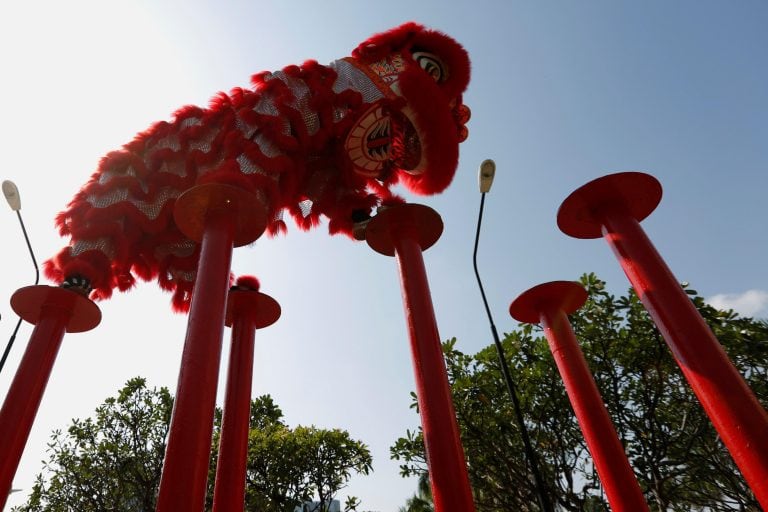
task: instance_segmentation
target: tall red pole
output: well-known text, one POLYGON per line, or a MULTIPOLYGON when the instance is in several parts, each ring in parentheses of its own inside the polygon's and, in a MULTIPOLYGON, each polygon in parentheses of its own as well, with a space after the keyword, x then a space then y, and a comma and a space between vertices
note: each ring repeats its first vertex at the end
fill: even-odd
POLYGON ((56 359, 65 332, 84 332, 97 326, 101 318, 100 310, 93 302, 78 293, 62 288, 37 285, 19 289, 12 297, 11 306, 21 318, 36 325, 0 411, 0 511, 4 508, 16 472, 56 359))
POLYGON ((664 337, 683 373, 763 509, 768 509, 768 415, 733 364, 639 224, 646 217, 655 209, 661 198, 661 186, 655 178, 644 173, 628 172, 605 176, 589 183, 573 192, 563 203, 558 214, 558 223, 562 231, 577 238, 598 238, 602 235, 610 246, 638 295, 664 337))
POLYGON ((243 245, 256 239, 262 233, 265 222, 264 210, 257 197, 233 186, 208 183, 191 189, 177 199, 174 216, 179 229, 189 237, 202 241, 195 286, 190 306, 187 331, 180 368, 156 510, 160 512, 199 511, 204 509, 224 323, 226 298, 229 285, 232 252, 235 244, 243 245), (253 217, 253 227, 246 224, 249 216, 253 217))
POLYGON ((519 321, 530 323, 541 323, 571 403, 606 493, 611 509, 618 512, 648 511, 648 506, 603 402, 568 319, 567 315, 579 309, 587 299, 587 293, 579 283, 564 281, 555 281, 536 286, 523 293, 510 305, 510 314, 519 321))
POLYGON ((422 252, 435 243, 442 233, 442 222, 438 214, 426 206, 411 204, 394 206, 382 211, 371 220, 366 230, 366 238, 369 245, 379 253, 396 257, 398 266, 403 300, 410 338, 418 401, 430 479, 436 512, 474 512, 474 505, 450 389, 427 278, 422 252))
POLYGON ((274 299, 253 289, 238 288, 230 290, 227 308, 227 325, 232 327, 232 341, 229 359, 227 385, 219 446, 213 501, 213 512, 243 512, 245 503, 245 490, 253 365, 255 330, 266 327, 277 321, 280 315, 280 306, 274 299))

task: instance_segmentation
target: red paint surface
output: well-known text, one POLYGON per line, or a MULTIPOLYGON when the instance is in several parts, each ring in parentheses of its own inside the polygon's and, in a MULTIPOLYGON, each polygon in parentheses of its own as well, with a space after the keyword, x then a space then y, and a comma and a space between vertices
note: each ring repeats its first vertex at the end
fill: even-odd
POLYGON ((255 334, 258 311, 254 302, 251 308, 242 295, 249 294, 256 296, 258 292, 234 291, 230 293, 230 308, 233 319, 232 330, 232 344, 229 358, 227 384, 217 465, 213 504, 213 512, 242 512, 244 508, 250 410, 255 334))
POLYGON ((603 235, 615 254, 629 280, 664 337, 685 376, 750 487, 763 507, 768 511, 768 416, 742 377, 730 361, 719 343, 647 236, 637 220, 617 208, 602 211, 603 235))
POLYGON ((200 511, 204 508, 211 444, 217 384, 221 353, 226 301, 234 239, 234 225, 230 208, 214 208, 207 214, 201 247, 197 277, 190 307, 187 332, 184 346, 157 505, 156 512, 200 511))
POLYGON ((418 401, 431 484, 436 512, 471 512, 475 510, 449 385, 421 249, 412 226, 393 231, 392 235, 400 276, 405 313, 410 338, 418 401))
POLYGON ((0 511, 4 508, 17 469, 63 338, 70 314, 69 308, 49 303, 42 307, 39 320, 32 333, 31 337, 0 412, 0 511))
POLYGON ((598 390, 566 315, 561 309, 545 308, 541 313, 540 319, 552 353, 564 383, 566 390, 602 483, 612 510, 618 512, 647 511, 648 507, 598 390))

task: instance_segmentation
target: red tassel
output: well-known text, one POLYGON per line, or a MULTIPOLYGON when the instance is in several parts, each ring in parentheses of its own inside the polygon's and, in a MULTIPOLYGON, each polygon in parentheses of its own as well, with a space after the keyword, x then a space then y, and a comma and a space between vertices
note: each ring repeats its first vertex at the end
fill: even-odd
POLYGON ((237 278, 236 282, 236 286, 241 289, 246 289, 255 291, 259 291, 260 287, 260 283, 258 279, 254 276, 248 275, 244 275, 237 278))

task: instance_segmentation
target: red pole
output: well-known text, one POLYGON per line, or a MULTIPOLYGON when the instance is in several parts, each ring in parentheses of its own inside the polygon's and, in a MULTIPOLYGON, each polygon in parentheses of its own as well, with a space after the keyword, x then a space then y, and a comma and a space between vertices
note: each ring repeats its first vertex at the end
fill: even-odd
POLYGON ((74 291, 41 285, 22 288, 15 293, 11 301, 13 308, 23 319, 36 324, 26 349, 0 411, 0 511, 4 508, 16 472, 56 359, 65 331, 78 332, 89 330, 98 325, 101 317, 98 307, 92 302, 74 291))
POLYGON ((233 244, 233 225, 225 210, 213 210, 208 217, 203 237, 196 283, 190 307, 187 332, 182 358, 156 510, 162 512, 204 510, 218 376, 224 321, 225 305, 233 244))
MULTIPOLYGON (((187 332, 183 351, 156 510, 160 512, 199 511, 204 509, 221 350, 232 253, 236 238, 242 246, 241 235, 237 230, 244 214, 243 191, 231 186, 210 184, 195 187, 177 199, 174 215, 180 230, 192 238, 201 238, 201 249, 196 280, 189 311, 187 332)), ((249 197, 244 201, 259 202, 249 197)), ((260 224, 257 217, 253 224, 260 224)))
POLYGON ((615 254, 636 292, 664 337, 687 380, 762 507, 768 510, 768 415, 731 362, 721 346, 639 224, 657 205, 661 196, 661 185, 652 177, 642 173, 620 173, 599 178, 576 191, 562 204, 557 220, 564 233, 581 238, 596 238, 602 234, 615 254), (580 228, 570 221, 578 213, 582 214, 580 228), (593 229, 585 229, 589 223, 593 229))
POLYGON ((234 289, 230 291, 227 312, 227 325, 232 326, 232 343, 229 360, 227 385, 220 440, 213 501, 213 512, 243 512, 245 504, 245 482, 247 461, 251 392, 255 334, 255 330, 272 324, 280 317, 280 309, 279 304, 270 297, 255 290, 234 289))
POLYGON ((574 312, 586 301, 587 293, 577 282, 555 281, 531 288, 515 300, 510 307, 510 313, 517 320, 530 323, 541 323, 571 403, 613 511, 648 511, 648 506, 603 402, 566 314, 574 312))
POLYGON ((395 255, 398 266, 406 319, 410 338, 418 401, 430 479, 436 512, 471 512, 475 510, 462 446, 433 308, 422 252, 438 239, 442 230, 442 223, 438 214, 424 205, 398 205, 382 211, 372 219, 366 231, 367 241, 374 250, 386 255, 395 255))

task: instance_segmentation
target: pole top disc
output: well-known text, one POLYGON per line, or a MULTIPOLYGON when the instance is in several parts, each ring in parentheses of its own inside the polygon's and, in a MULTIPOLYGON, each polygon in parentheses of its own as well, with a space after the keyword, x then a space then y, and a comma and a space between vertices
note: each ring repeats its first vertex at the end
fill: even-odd
POLYGON ((42 316, 43 309, 48 306, 62 309, 70 313, 66 326, 66 332, 75 333, 88 331, 96 327, 101 321, 101 310, 94 302, 80 294, 66 288, 43 285, 35 285, 20 288, 12 296, 10 301, 12 309, 24 320, 34 325, 38 323, 42 316))
POLYGON ((365 233, 367 243, 374 250, 384 255, 391 256, 395 255, 394 237, 410 233, 418 243, 423 251, 435 244, 442 234, 443 228, 443 223, 439 214, 430 207, 419 204, 399 204, 380 209, 377 214, 368 223, 365 233))
POLYGON ((179 230, 186 236, 192 240, 201 242, 207 215, 211 210, 220 209, 230 209, 235 224, 234 237, 234 246, 238 247, 246 245, 258 239, 264 232, 267 222, 267 203, 263 195, 251 192, 232 185, 216 183, 208 183, 189 188, 176 199, 174 210, 174 219, 179 230))
POLYGON ((598 238, 602 237, 603 213, 606 209, 621 209, 639 222, 652 213, 662 198, 662 187, 658 180, 649 174, 638 172, 621 172, 607 175, 589 182, 571 193, 562 203, 557 214, 557 224, 561 231, 570 236, 583 239, 598 238))
POLYGON ((264 328, 273 324, 278 320, 281 315, 281 308, 278 302, 270 296, 254 290, 236 289, 230 291, 228 296, 225 325, 229 327, 233 325, 239 315, 251 315, 254 320, 254 328, 259 329, 264 328))
POLYGON ((509 310, 511 316, 518 321, 528 323, 540 323, 542 312, 549 310, 561 310, 566 314, 570 314, 578 310, 586 301, 588 297, 587 291, 580 283, 572 281, 552 281, 532 287, 517 297, 511 304, 509 310))

